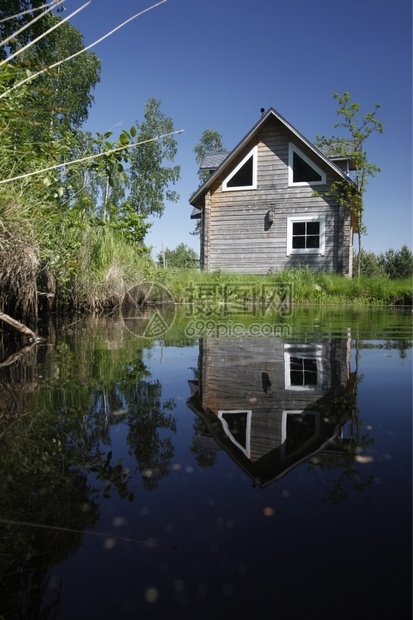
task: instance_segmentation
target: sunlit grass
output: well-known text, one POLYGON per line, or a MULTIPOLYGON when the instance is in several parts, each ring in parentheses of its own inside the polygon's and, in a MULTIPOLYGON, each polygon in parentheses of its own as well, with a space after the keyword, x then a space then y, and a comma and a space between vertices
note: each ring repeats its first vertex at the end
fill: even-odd
POLYGON ((275 291, 283 291, 283 287, 290 287, 291 295, 287 300, 295 303, 326 304, 339 304, 412 305, 413 288, 411 279, 392 280, 378 277, 366 277, 350 279, 340 275, 321 272, 314 272, 307 268, 285 270, 277 274, 258 276, 218 272, 203 272, 194 270, 171 271, 159 269, 158 273, 164 285, 168 287, 177 303, 188 303, 207 298, 216 302, 265 301, 262 295, 273 287, 275 291))

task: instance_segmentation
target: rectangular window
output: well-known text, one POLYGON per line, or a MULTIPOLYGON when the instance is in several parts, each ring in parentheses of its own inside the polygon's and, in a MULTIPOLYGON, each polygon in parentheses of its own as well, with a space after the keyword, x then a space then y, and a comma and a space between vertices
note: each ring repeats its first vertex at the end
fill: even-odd
POLYGON ((319 249, 320 239, 320 221, 309 222, 293 222, 292 239, 292 245, 293 249, 319 249))
POLYGON ((322 346, 313 344, 286 344, 284 347, 284 353, 285 389, 290 390, 313 390, 322 388, 323 375, 322 356, 322 346))
POLYGON ((317 254, 324 255, 325 246, 325 216, 314 216, 306 217, 294 216, 287 219, 287 255, 296 254, 317 254))

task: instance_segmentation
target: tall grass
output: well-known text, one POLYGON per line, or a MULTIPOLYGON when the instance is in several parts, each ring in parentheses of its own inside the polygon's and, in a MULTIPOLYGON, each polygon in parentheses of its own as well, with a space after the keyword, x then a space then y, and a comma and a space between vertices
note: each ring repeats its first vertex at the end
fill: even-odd
POLYGON ((27 220, 20 217, 21 211, 13 200, 7 199, 2 200, 0 195, 0 311, 19 316, 37 316, 37 292, 36 279, 40 263, 39 246, 32 228, 27 220))
POLYGON ((272 287, 277 295, 284 295, 288 289, 288 302, 315 304, 323 303, 337 305, 342 303, 361 305, 413 305, 413 291, 412 280, 408 278, 396 280, 378 277, 363 277, 359 279, 349 279, 341 275, 322 272, 315 272, 306 267, 285 270, 276 274, 260 276, 224 273, 220 271, 212 272, 202 272, 194 270, 171 271, 159 269, 158 273, 173 295, 177 303, 201 302, 207 299, 219 303, 238 303, 242 300, 246 302, 265 302, 264 295, 268 295, 272 287))
POLYGON ((93 312, 102 310, 113 309, 120 307, 129 291, 137 285, 152 279, 152 264, 144 254, 126 242, 121 235, 108 226, 91 227, 85 232, 80 252, 80 257, 75 284, 77 304, 79 309, 93 312))

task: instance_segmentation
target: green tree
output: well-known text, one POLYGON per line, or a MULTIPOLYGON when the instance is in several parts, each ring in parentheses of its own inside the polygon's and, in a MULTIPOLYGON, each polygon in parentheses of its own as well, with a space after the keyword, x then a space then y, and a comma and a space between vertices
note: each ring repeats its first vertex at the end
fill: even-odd
POLYGON ((380 266, 385 272, 390 279, 407 278, 411 278, 413 274, 413 254, 406 244, 398 251, 393 250, 395 249, 390 249, 378 257, 378 262, 380 266))
POLYGON ((317 136, 318 146, 329 147, 331 155, 349 157, 349 139, 352 145, 351 159, 354 165, 354 172, 352 178, 354 185, 353 189, 346 181, 339 181, 333 184, 331 193, 335 194, 341 205, 350 206, 356 220, 356 227, 358 238, 357 275, 360 276, 361 268, 362 235, 366 232, 363 220, 364 205, 363 198, 369 178, 381 170, 378 166, 369 162, 365 148, 365 142, 374 132, 383 133, 383 123, 375 117, 381 105, 375 104, 374 110, 360 116, 360 103, 352 102, 350 93, 345 91, 343 95, 334 92, 333 96, 337 101, 339 106, 336 112, 342 119, 334 124, 334 128, 341 127, 346 131, 346 136, 327 138, 323 136, 317 136))
MULTIPOLYGON (((0 24, 1 35, 10 36, 10 26, 19 27, 28 23, 29 27, 9 42, 10 53, 22 48, 24 44, 33 43, 30 47, 11 59, 9 63, 24 69, 28 75, 24 77, 34 76, 30 82, 31 88, 25 91, 25 107, 28 111, 33 122, 33 138, 38 140, 47 139, 60 134, 63 128, 68 129, 80 126, 87 119, 88 111, 94 100, 91 92, 100 79, 101 62, 94 52, 84 52, 65 62, 61 62, 83 50, 85 46, 82 34, 73 26, 54 13, 38 12, 24 14, 14 19, 5 21, 0 24), (56 28, 34 43, 39 36, 52 28, 56 28), (33 17, 43 15, 37 22, 33 17), (60 62, 59 67, 52 66, 60 62)), ((12 2, 13 10, 33 8, 39 4, 36 2, 12 2)), ((7 14, 11 15, 9 5, 7 14)))
POLYGON ((194 250, 183 243, 181 243, 173 250, 166 249, 166 250, 158 255, 158 264, 169 268, 182 269, 190 269, 198 266, 199 262, 199 258, 194 250))
POLYGON ((130 189, 129 200, 130 204, 137 214, 146 217, 150 215, 162 216, 165 208, 165 200, 175 202, 179 201, 179 195, 169 188, 170 184, 174 185, 180 178, 180 165, 168 166, 164 163, 168 161, 173 162, 177 152, 177 141, 173 135, 174 131, 173 122, 171 118, 165 116, 161 109, 161 101, 150 97, 145 104, 144 118, 142 122, 136 121, 137 137, 137 142, 142 144, 131 151, 130 155, 129 176, 130 189))
MULTIPOLYGON (((381 264, 380 259, 374 252, 369 252, 362 249, 360 256, 360 272, 362 276, 373 277, 387 277, 387 275, 383 264, 381 264)), ((354 274, 352 275, 357 275, 357 261, 354 261, 353 268, 354 274)))
MULTIPOLYGON (((14 37, 10 39, 7 45, 0 47, 0 60, 7 58, 9 54, 13 53, 19 48, 27 44, 37 38, 45 32, 44 17, 38 20, 33 23, 33 18, 38 16, 42 12, 38 9, 46 4, 45 0, 0 0, 0 37, 2 41, 6 40, 23 27, 26 28, 19 34, 18 38, 14 37)), ((36 44, 38 49, 43 51, 47 50, 48 44, 48 40, 42 39, 36 44)), ((58 13, 64 9, 60 6, 56 10, 58 13)))
MULTIPOLYGON (((40 130, 40 139, 46 129, 58 135, 64 130, 80 127, 88 118, 88 112, 94 101, 92 91, 100 80, 101 62, 95 53, 89 51, 83 53, 53 69, 35 78, 27 104, 31 111, 31 116, 37 123, 40 130)), ((75 54, 84 48, 83 35, 73 26, 65 21, 55 32, 47 51, 42 57, 36 58, 38 52, 29 53, 29 60, 43 68, 65 59, 75 54)), ((49 26, 61 21, 60 17, 48 15, 44 22, 49 26)))
MULTIPOLYGON (((225 151, 222 140, 222 136, 217 130, 207 129, 203 132, 199 142, 195 146, 193 150, 195 154, 195 160, 199 167, 206 155, 225 151)), ((199 169, 198 172, 199 182, 199 186, 203 184, 207 179, 209 175, 208 171, 199 169)), ((201 220, 197 219, 194 231, 190 234, 195 235, 200 235, 201 229, 201 220)))
MULTIPOLYGON (((222 136, 217 130, 206 129, 203 133, 198 144, 196 144, 193 150, 195 154, 195 160, 198 165, 200 165, 204 159, 206 155, 216 153, 222 152, 225 150, 222 142, 222 136)), ((199 170, 198 173, 200 184, 201 185, 206 181, 209 175, 208 171, 199 170)))

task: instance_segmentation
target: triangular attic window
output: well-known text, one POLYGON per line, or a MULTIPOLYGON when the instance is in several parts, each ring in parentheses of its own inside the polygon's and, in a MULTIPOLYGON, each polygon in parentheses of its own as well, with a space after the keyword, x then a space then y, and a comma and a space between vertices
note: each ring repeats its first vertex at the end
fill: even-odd
POLYGON ((223 191, 232 191, 240 189, 256 189, 256 146, 238 165, 223 182, 223 191))
POLYGON ((294 145, 290 143, 289 154, 289 185, 318 185, 326 183, 326 175, 317 165, 294 145))
POLYGON ((233 443, 249 458, 250 456, 250 441, 252 410, 218 410, 218 417, 221 421, 223 429, 226 434, 233 443))

